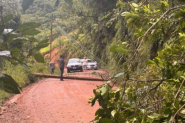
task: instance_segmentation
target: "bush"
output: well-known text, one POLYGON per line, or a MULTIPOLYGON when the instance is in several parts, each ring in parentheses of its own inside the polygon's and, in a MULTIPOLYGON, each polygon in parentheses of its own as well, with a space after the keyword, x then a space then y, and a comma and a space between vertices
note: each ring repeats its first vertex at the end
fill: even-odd
MULTIPOLYGON (((46 63, 42 64, 44 63, 41 64, 37 63, 39 64, 35 64, 34 66, 31 66, 31 69, 32 73, 39 73, 50 74, 49 63, 46 63)), ((55 69, 54 74, 60 75, 60 70, 56 65, 55 69)))
POLYGON ((18 82, 19 86, 22 87, 26 84, 30 82, 29 78, 28 77, 28 76, 30 73, 28 69, 20 65, 16 65, 16 66, 11 64, 10 62, 5 62, 3 69, 3 73, 12 76, 13 79, 18 82))
MULTIPOLYGON (((10 75, 19 85, 21 87, 23 87, 31 82, 34 82, 38 79, 32 75, 29 69, 20 65, 13 65, 9 62, 7 61, 3 63, 2 73, 10 75)), ((4 101, 4 100, 9 98, 12 95, 8 93, 4 91, 3 90, 3 84, 2 86, 0 82, 0 106, 4 101)))

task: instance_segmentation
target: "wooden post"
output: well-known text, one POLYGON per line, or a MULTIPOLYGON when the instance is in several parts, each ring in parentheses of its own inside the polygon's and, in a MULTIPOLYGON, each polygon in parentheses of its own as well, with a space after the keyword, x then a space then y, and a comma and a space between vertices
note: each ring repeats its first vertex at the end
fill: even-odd
POLYGON ((52 59, 51 53, 52 49, 52 42, 53 38, 52 34, 53 22, 53 15, 52 13, 51 22, 51 27, 50 31, 51 29, 50 42, 50 62, 52 59))

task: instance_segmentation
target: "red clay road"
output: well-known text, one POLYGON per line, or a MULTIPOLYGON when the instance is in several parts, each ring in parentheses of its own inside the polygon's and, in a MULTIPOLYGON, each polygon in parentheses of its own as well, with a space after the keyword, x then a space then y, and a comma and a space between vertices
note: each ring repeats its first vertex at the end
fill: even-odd
POLYGON ((93 96, 93 91, 96 87, 96 85, 100 85, 104 83, 102 82, 93 81, 77 80, 73 80, 67 79, 63 81, 59 81, 59 79, 53 79, 49 78, 40 81, 28 87, 24 90, 22 94, 14 96, 12 99, 5 103, 5 107, 4 112, 0 117, 0 123, 88 123, 95 118, 95 112, 98 108, 98 107, 97 103, 93 108, 89 103, 88 105, 89 98, 93 96), (12 102, 12 101, 17 103, 9 103, 12 102))

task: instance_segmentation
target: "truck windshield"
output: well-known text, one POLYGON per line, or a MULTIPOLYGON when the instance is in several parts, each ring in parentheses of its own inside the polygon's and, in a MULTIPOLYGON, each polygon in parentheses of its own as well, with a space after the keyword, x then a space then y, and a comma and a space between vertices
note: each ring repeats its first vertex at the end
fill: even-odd
POLYGON ((69 60, 68 63, 80 63, 80 60, 69 60))

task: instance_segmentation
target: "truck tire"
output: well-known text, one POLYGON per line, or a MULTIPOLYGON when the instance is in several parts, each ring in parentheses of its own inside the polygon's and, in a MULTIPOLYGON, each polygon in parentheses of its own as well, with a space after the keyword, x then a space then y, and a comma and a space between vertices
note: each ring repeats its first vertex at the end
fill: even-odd
POLYGON ((67 73, 70 73, 70 71, 71 70, 67 69, 67 73))
POLYGON ((83 72, 83 66, 80 71, 83 72))

